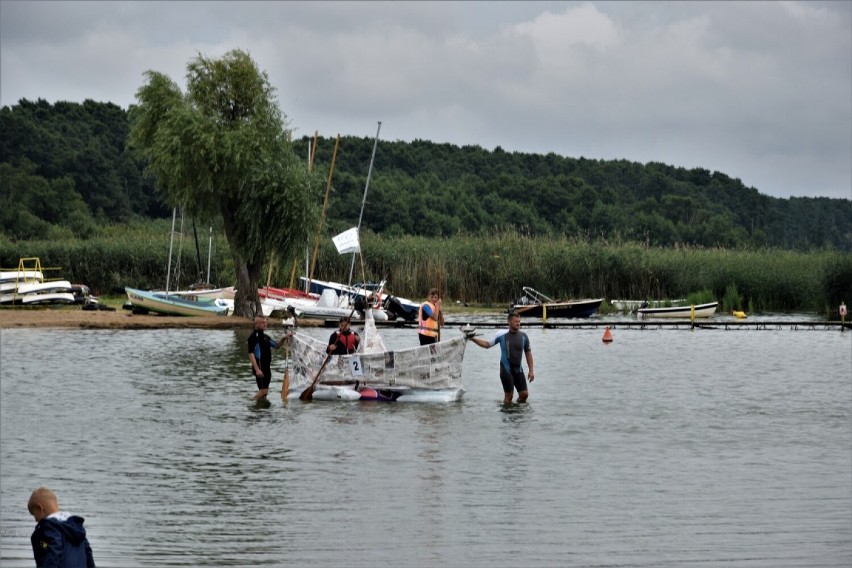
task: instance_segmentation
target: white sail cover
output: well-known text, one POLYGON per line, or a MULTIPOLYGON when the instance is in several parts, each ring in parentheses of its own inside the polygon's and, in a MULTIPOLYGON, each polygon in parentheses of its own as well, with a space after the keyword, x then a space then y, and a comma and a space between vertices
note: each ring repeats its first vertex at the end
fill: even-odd
POLYGON ((332 238, 333 242, 337 249, 339 254, 360 253, 360 245, 359 241, 358 228, 354 227, 332 238))
MULTIPOLYGON (((387 350, 368 309, 359 351, 352 355, 332 355, 322 373, 318 385, 326 384, 337 385, 357 383, 375 388, 392 387, 435 390, 440 389, 462 389, 462 365, 466 343, 462 336, 434 344, 392 351, 387 350)), ((293 335, 292 346, 291 388, 302 390, 310 385, 325 360, 327 343, 298 333, 293 335)), ((416 333, 412 333, 412 343, 417 341, 416 333)))

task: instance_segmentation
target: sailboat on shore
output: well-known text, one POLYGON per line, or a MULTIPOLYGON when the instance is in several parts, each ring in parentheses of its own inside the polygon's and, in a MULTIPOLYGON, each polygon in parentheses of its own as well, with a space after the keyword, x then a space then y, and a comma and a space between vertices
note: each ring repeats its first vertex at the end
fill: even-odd
MULTIPOLYGON (((175 232, 176 208, 174 208, 170 239, 169 254, 165 291, 147 291, 129 287, 124 287, 129 301, 133 308, 134 312, 145 312, 150 311, 166 315, 189 316, 227 316, 231 308, 223 298, 210 298, 199 295, 185 295, 180 292, 169 291, 172 266, 172 256, 175 232)), ((183 213, 181 219, 181 230, 183 227, 183 213)))
MULTIPOLYGON (((327 281, 313 280, 313 265, 309 276, 299 278, 305 284, 305 292, 316 294, 318 298, 312 305, 309 300, 301 299, 287 300, 297 317, 319 319, 335 319, 351 315, 352 319, 361 320, 365 319, 368 310, 375 321, 386 321, 390 319, 383 306, 384 280, 375 290, 362 286, 352 286, 352 277, 356 255, 361 254, 359 235, 376 153, 381 125, 379 121, 369 167, 357 226, 349 229, 332 238, 339 254, 352 254, 349 276, 349 283, 345 285, 327 281)), ((331 185, 331 171, 323 208, 324 214, 331 185)), ((316 245, 313 259, 316 261, 316 245)), ((335 157, 337 148, 335 145, 335 157)))

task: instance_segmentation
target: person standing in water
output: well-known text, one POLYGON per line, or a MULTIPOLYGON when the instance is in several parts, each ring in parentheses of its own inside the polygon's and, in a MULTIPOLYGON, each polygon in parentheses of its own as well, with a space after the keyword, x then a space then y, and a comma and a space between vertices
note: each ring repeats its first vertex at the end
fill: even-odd
POLYGON ((431 288, 429 292, 427 301, 421 304, 418 313, 418 335, 421 346, 433 344, 438 342, 440 337, 440 328, 443 326, 444 320, 442 309, 442 302, 437 288, 431 288))
POLYGON ((517 402, 522 403, 528 399, 528 387, 522 364, 522 356, 525 357, 529 372, 528 371, 529 383, 533 382, 535 377, 533 357, 529 340, 527 334, 521 331, 521 318, 517 312, 513 311, 508 314, 508 328, 500 331, 490 340, 469 336, 468 338, 481 347, 488 349, 499 344, 501 349, 500 370, 500 377, 504 393, 504 405, 512 402, 514 390, 518 392, 517 402))
POLYGON ((271 367, 271 350, 280 348, 291 337, 292 333, 286 334, 277 342, 264 333, 267 327, 267 318, 259 314, 254 320, 254 330, 248 339, 248 357, 252 366, 252 371, 255 377, 258 390, 253 398, 257 400, 265 398, 267 395, 272 376, 271 367))

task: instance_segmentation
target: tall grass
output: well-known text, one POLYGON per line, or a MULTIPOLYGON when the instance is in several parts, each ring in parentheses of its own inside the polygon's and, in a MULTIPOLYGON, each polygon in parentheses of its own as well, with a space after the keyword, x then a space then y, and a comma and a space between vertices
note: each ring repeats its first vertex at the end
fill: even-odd
MULTIPOLYGON (((409 236, 385 238, 366 232, 361 237, 363 254, 355 263, 353 281, 388 279, 391 293, 413 299, 423 298, 430 287, 439 287, 449 300, 501 307, 522 294, 522 286, 530 286, 554 298, 657 299, 699 297, 721 301, 725 310, 746 308, 750 311, 808 311, 836 314, 840 300, 852 305, 852 255, 834 251, 797 252, 781 250, 748 251, 683 247, 653 248, 637 243, 613 243, 549 237, 530 238, 511 232, 495 233, 486 237, 460 236, 436 239, 409 236)), ((12 242, 0 239, 0 265, 15 268, 19 257, 40 257, 43 265, 63 267, 63 278, 86 284, 102 293, 121 293, 124 287, 163 288, 168 260, 169 226, 164 224, 130 228, 115 228, 107 237, 85 241, 46 241, 12 242)), ((313 277, 320 280, 348 281, 352 255, 338 255, 329 237, 321 242, 313 277)), ((213 240, 211 279, 217 285, 234 285, 234 273, 228 245, 221 235, 213 240)), ((297 276, 304 274, 305 259, 278 259, 273 265, 271 284, 289 287, 294 262, 297 276)), ((171 287, 186 286, 197 280, 195 247, 186 240, 180 257, 185 276, 171 287)), ((206 273, 207 241, 201 244, 202 271, 206 273)))

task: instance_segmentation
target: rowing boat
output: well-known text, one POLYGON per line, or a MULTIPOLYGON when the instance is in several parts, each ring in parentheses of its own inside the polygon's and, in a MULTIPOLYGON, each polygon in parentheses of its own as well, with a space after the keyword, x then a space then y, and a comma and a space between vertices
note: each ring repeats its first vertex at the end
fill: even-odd
POLYGON ((702 304, 672 307, 652 308, 641 308, 637 310, 638 316, 642 318, 678 318, 685 319, 710 317, 714 314, 718 305, 718 301, 702 304))
POLYGON ((524 295, 512 304, 510 309, 516 312, 522 317, 528 317, 545 318, 549 317, 570 318, 587 318, 597 313, 604 298, 557 301, 530 287, 523 287, 524 295))

